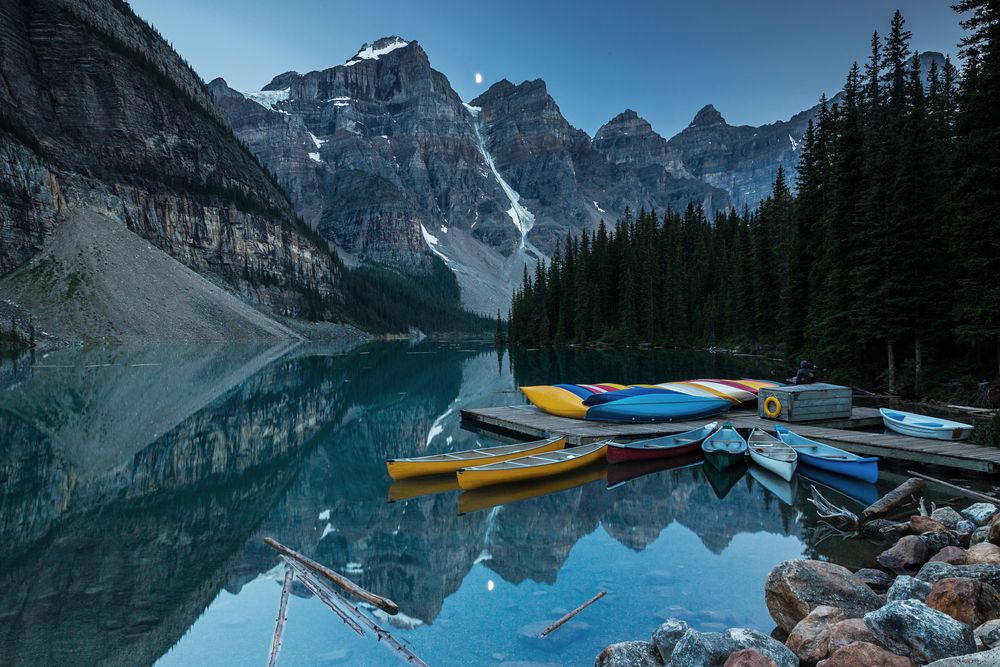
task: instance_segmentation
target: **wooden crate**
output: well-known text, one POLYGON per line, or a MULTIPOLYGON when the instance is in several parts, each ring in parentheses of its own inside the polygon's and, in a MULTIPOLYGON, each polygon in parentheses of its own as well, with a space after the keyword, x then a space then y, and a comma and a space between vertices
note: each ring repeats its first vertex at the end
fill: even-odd
POLYGON ((848 387, 822 383, 816 383, 796 386, 794 385, 760 389, 758 396, 758 416, 766 419, 765 402, 768 397, 773 396, 781 403, 781 412, 775 419, 787 422, 800 422, 847 418, 852 416, 852 390, 848 387))

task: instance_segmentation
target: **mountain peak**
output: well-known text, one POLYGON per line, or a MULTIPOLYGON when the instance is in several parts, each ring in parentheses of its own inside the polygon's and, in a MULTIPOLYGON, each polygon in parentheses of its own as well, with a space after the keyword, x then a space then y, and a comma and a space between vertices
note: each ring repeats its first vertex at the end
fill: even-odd
POLYGON ((365 43, 354 56, 345 63, 345 66, 352 66, 364 60, 377 60, 382 56, 395 50, 408 46, 411 43, 398 36, 393 35, 380 38, 371 43, 365 43))
POLYGON ((720 124, 726 124, 725 120, 721 114, 712 104, 708 104, 698 111, 689 127, 707 127, 720 124))
POLYGON ((629 136, 638 137, 655 134, 649 122, 640 116, 633 109, 626 109, 600 127, 595 136, 595 141, 604 141, 614 137, 629 136))

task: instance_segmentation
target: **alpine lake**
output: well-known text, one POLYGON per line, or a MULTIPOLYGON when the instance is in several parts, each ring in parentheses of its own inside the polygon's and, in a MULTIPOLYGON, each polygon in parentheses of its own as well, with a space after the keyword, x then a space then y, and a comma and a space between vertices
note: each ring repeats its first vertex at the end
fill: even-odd
MULTIPOLYGON (((785 559, 816 558, 855 568, 873 565, 880 546, 830 533, 808 501, 809 485, 797 477, 791 485, 755 472, 723 478, 707 473, 697 458, 640 467, 599 466, 559 479, 496 491, 463 493, 446 482, 390 484, 384 460, 499 444, 500 436, 463 429, 459 409, 524 403, 518 385, 600 381, 653 382, 701 377, 785 378, 789 370, 762 359, 694 351, 562 349, 499 351, 489 344, 426 341, 418 344, 378 342, 351 349, 309 346, 113 347, 5 357, 0 362, 0 665, 79 665, 237 666, 266 664, 285 567, 262 539, 270 536, 399 604, 398 616, 366 609, 370 616, 431 665, 589 665, 608 643, 647 637, 666 617, 680 617, 701 631, 750 626, 769 634, 775 626, 764 605, 763 580, 774 565, 785 559), (544 627, 602 590, 608 594, 543 640, 537 636, 544 627)), ((402 660, 372 637, 361 638, 297 582, 290 599, 279 665, 395 665, 402 660)), ((856 511, 905 478, 905 468, 889 464, 878 485, 822 486, 827 498, 856 511)))

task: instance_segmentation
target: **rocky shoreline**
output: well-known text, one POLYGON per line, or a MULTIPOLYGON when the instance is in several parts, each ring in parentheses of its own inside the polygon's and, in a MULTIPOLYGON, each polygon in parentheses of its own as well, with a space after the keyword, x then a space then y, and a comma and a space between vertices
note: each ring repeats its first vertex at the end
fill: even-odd
POLYGON ((733 628, 723 632, 698 632, 681 619, 671 618, 654 630, 649 640, 629 641, 609 645, 596 658, 595 667, 854 667, 911 667, 918 664, 939 667, 983 667, 1000 665, 1000 510, 990 503, 976 503, 958 511, 950 507, 937 508, 928 515, 916 515, 902 522, 877 519, 864 525, 862 535, 892 544, 876 558, 882 569, 864 568, 854 572, 833 563, 813 560, 787 560, 774 567, 765 580, 765 603, 777 626, 770 636, 750 628, 733 628))

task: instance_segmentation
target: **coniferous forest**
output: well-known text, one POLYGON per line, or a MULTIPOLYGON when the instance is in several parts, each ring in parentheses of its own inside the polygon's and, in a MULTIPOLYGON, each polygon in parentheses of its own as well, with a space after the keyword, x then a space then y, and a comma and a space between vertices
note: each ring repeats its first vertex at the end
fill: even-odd
POLYGON ((934 64, 925 79, 902 14, 896 11, 887 37, 874 33, 867 61, 849 68, 842 92, 830 100, 822 97, 819 115, 808 127, 794 184, 779 168, 771 195, 755 210, 731 211, 709 218, 697 205, 683 210, 627 212, 614 228, 567 237, 550 262, 527 275, 515 293, 506 334, 512 344, 583 343, 734 346, 817 360, 825 376, 915 394, 950 380, 982 381, 1000 374, 1000 4, 989 0, 964 0, 954 6, 967 33, 960 46, 961 67, 934 64))

